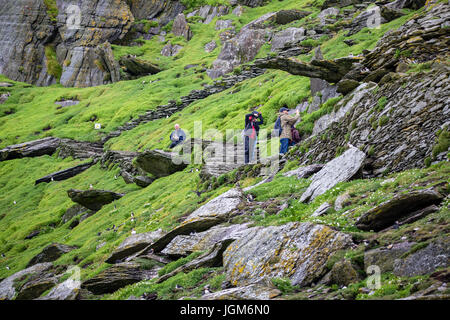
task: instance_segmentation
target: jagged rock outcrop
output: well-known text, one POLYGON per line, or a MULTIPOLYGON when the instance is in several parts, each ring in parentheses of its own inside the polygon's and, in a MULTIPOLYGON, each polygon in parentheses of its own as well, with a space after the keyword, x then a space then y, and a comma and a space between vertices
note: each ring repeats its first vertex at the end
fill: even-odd
POLYGON ((284 24, 302 18, 310 13, 296 10, 283 10, 281 11, 268 13, 242 27, 238 34, 232 38, 224 42, 220 54, 214 62, 211 69, 207 71, 208 75, 213 79, 222 76, 231 71, 237 66, 243 63, 248 62, 254 59, 263 44, 271 38, 273 32, 267 27, 271 24, 284 24))
POLYGON ((324 167, 311 178, 311 183, 307 189, 302 195, 300 199, 301 202, 310 201, 333 187, 340 182, 347 181, 357 174, 361 168, 366 157, 365 153, 354 147, 353 146, 340 156, 327 163, 324 167))
POLYGON ((400 221, 414 215, 417 211, 425 208, 431 205, 438 204, 442 201, 443 196, 434 190, 420 190, 418 191, 414 191, 404 194, 397 195, 392 199, 385 202, 379 205, 365 213, 357 220, 356 225, 359 229, 379 231, 391 225, 396 221, 400 221))
POLYGON ((45 155, 50 155, 54 153, 59 146, 60 139, 51 137, 41 139, 10 146, 0 150, 0 161, 10 160, 15 159, 27 157, 33 157, 45 155))
POLYGON ((42 86, 46 86, 56 83, 56 75, 50 75, 47 64, 48 62, 45 52, 46 46, 50 45, 53 40, 57 35, 57 29, 55 25, 47 14, 47 9, 43 1, 36 1, 21 0, 17 1, 2 1, 0 8, 0 38, 1 42, 0 51, 0 74, 6 75, 9 79, 31 83, 42 86))
POLYGON ((217 6, 205 5, 193 11, 187 15, 188 18, 194 16, 201 17, 204 24, 209 24, 215 17, 219 17, 225 15, 229 13, 229 7, 227 6, 217 6))
POLYGON ((363 84, 350 95, 339 101, 335 108, 339 111, 324 116, 315 122, 313 133, 311 138, 305 138, 304 143, 309 146, 308 151, 303 154, 295 152, 292 157, 299 159, 301 165, 316 163, 325 163, 335 157, 337 148, 345 148, 349 142, 369 155, 364 165, 363 172, 364 177, 380 176, 390 172, 396 172, 413 168, 423 168, 426 164, 426 159, 432 157, 432 150, 436 143, 436 132, 442 128, 448 120, 450 110, 446 101, 446 93, 450 87, 448 70, 441 68, 438 64, 427 73, 401 74, 393 74, 390 81, 377 86, 369 84, 363 84), (324 139, 313 141, 312 137, 322 135, 324 139))
POLYGON ((100 210, 103 205, 108 204, 114 201, 119 199, 124 196, 124 194, 116 193, 111 191, 105 190, 97 190, 93 189, 87 190, 79 190, 71 189, 67 191, 67 192, 72 201, 77 203, 91 210, 96 211, 100 210))
POLYGON ((85 87, 118 81, 118 70, 112 65, 114 60, 106 42, 112 43, 117 40, 123 38, 130 28, 134 20, 134 18, 126 2, 122 1, 107 1, 104 3, 98 1, 84 1, 78 4, 81 13, 79 22, 79 26, 73 27, 65 22, 70 18, 71 11, 67 9, 71 3, 67 2, 58 2, 57 4, 59 13, 57 17, 58 31, 61 41, 56 47, 56 54, 59 62, 63 67, 60 81, 62 85, 67 86, 85 87), (102 64, 102 60, 107 62, 102 64))
POLYGON ((333 230, 326 226, 316 225, 309 223, 290 223, 280 226, 255 229, 242 238, 232 243, 224 253, 224 267, 228 281, 234 286, 243 286, 255 283, 264 282, 270 283, 270 279, 277 277, 289 278, 293 285, 306 286, 321 277, 326 270, 326 262, 331 254, 347 247, 352 243, 350 236, 333 230))
POLYGON ((53 173, 46 176, 35 181, 35 184, 38 184, 44 182, 48 183, 52 181, 60 181, 68 179, 83 172, 91 167, 94 163, 95 162, 91 162, 89 163, 83 164, 53 173))
POLYGON ((47 262, 52 262, 56 260, 61 256, 64 254, 78 248, 75 246, 70 246, 62 244, 57 243, 53 243, 44 248, 40 253, 32 258, 29 262, 27 266, 28 267, 32 266, 36 264, 39 264, 47 262))

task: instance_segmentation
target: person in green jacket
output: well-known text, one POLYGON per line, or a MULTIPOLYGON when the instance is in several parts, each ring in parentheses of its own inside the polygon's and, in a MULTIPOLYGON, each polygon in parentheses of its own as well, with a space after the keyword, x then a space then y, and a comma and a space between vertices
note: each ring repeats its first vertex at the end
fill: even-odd
POLYGON ((279 111, 279 115, 281 122, 280 146, 280 154, 285 154, 288 150, 292 140, 292 135, 291 130, 292 126, 296 123, 300 116, 299 110, 296 110, 296 115, 294 116, 290 116, 289 113, 289 109, 285 107, 282 107, 279 111))

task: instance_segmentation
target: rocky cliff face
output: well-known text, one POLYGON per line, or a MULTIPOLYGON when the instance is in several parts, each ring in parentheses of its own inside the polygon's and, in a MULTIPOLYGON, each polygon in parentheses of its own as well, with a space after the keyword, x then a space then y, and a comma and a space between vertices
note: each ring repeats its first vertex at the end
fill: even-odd
POLYGON ((15 80, 31 83, 44 86, 55 83, 55 77, 49 74, 45 52, 45 46, 53 42, 57 35, 57 28, 47 15, 46 8, 43 1, 25 0, 14 1, 2 0, 0 3, 0 73, 10 77, 15 80))
POLYGON ((68 1, 56 0, 51 9, 43 0, 22 0, 13 2, 2 0, 0 11, 0 73, 14 80, 45 86, 58 82, 67 87, 86 87, 115 82, 120 79, 119 66, 114 60, 109 43, 121 40, 127 34, 135 20, 146 19, 157 19, 160 25, 164 25, 175 18, 185 7, 178 1, 126 1, 122 0, 68 1))

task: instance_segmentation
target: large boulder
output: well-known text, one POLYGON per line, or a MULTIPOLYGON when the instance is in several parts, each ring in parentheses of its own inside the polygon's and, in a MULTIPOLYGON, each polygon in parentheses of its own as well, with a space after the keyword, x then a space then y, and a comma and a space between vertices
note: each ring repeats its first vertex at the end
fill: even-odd
POLYGON ((147 150, 140 154, 136 159, 136 163, 138 167, 156 177, 162 177, 167 176, 176 172, 182 170, 188 166, 184 163, 178 164, 174 161, 173 154, 159 150, 147 150))
POLYGON ((241 202, 243 196, 241 190, 237 188, 233 188, 213 199, 190 214, 186 219, 186 221, 198 220, 199 219, 212 217, 217 218, 224 219, 236 209, 241 202))
POLYGON ((108 263, 115 263, 133 255, 144 249, 153 243, 164 235, 163 230, 158 230, 150 232, 132 235, 124 240, 114 251, 111 255, 105 262, 108 263))
POLYGON ((0 161, 10 160, 15 159, 27 157, 33 157, 45 155, 51 155, 55 152, 59 145, 61 139, 50 137, 45 138, 23 143, 9 146, 1 150, 0 151, 0 161))
POLYGON ((400 221, 414 214, 418 211, 431 205, 437 204, 441 202, 444 196, 433 190, 418 190, 396 196, 392 199, 382 203, 365 213, 357 220, 356 225, 360 230, 370 230, 379 231, 394 224, 395 221, 400 221))
POLYGON ((119 199, 124 196, 124 194, 116 193, 111 191, 105 190, 97 190, 93 189, 87 190, 81 190, 71 189, 67 191, 68 195, 72 200, 72 201, 77 203, 91 210, 96 211, 100 210, 103 205, 108 204, 114 201, 119 199))
POLYGON ((134 262, 127 262, 125 263, 116 264, 108 268, 97 275, 85 281, 81 285, 81 289, 86 289, 97 295, 116 292, 115 291, 128 285, 138 282, 151 279, 157 276, 157 270, 154 269, 150 270, 143 270, 139 264, 134 262))
POLYGON ((77 247, 57 243, 53 243, 44 248, 42 251, 31 259, 28 264, 27 267, 29 267, 36 264, 40 264, 46 262, 51 262, 56 260, 64 254, 69 252, 75 249, 77 249, 77 247))
POLYGON ((161 253, 170 256, 179 257, 188 255, 193 252, 207 250, 219 242, 226 240, 235 240, 240 238, 251 230, 244 224, 235 224, 237 225, 225 226, 216 226, 203 232, 186 235, 179 235, 172 240, 161 253))
POLYGON ((268 282, 274 277, 289 278, 292 284, 304 286, 308 285, 320 278, 326 271, 326 263, 329 257, 338 250, 346 248, 353 243, 350 236, 333 230, 327 226, 308 223, 289 223, 285 225, 254 229, 245 236, 232 243, 224 253, 224 268, 227 280, 234 286, 245 286, 253 283, 268 282))
POLYGON ((40 276, 44 276, 49 270, 53 268, 53 264, 49 262, 47 263, 42 263, 36 264, 30 267, 20 271, 8 277, 0 282, 0 300, 10 300, 14 298, 20 290, 18 283, 21 282, 21 279, 27 278, 32 276, 36 278, 40 276))
POLYGON ((124 56, 120 58, 119 63, 123 68, 123 70, 129 74, 131 79, 137 78, 137 77, 155 74, 161 71, 161 68, 148 61, 134 57, 135 56, 127 55, 129 56, 124 56))
POLYGON ((347 181, 357 174, 361 168, 366 157, 365 153, 354 147, 351 147, 340 156, 330 161, 317 173, 311 178, 311 183, 307 189, 302 195, 299 202, 305 202, 310 201, 333 187, 340 182, 347 181))

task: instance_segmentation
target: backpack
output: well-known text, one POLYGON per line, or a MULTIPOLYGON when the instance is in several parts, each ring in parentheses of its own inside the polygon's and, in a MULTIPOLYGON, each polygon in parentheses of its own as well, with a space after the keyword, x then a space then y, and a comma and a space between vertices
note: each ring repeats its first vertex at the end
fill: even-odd
POLYGON ((281 119, 282 118, 278 117, 275 123, 274 130, 274 131, 278 133, 278 136, 281 135, 282 132, 281 119))
POLYGON ((294 127, 292 127, 291 130, 292 140, 294 144, 295 142, 295 144, 301 141, 301 139, 299 131, 294 127))

